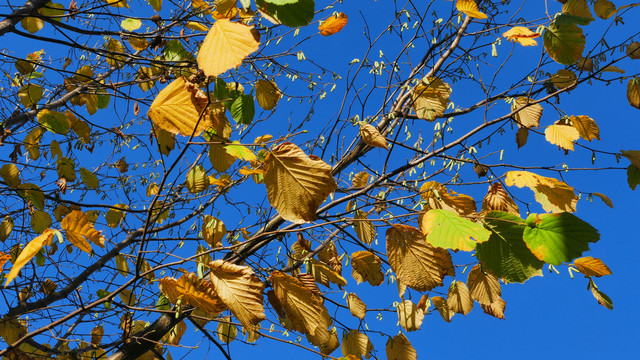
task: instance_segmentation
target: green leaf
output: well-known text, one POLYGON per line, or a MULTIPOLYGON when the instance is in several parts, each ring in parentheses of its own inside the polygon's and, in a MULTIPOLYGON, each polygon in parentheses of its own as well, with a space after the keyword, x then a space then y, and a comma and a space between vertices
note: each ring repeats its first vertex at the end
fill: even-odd
POLYGON ((231 106, 230 111, 234 120, 238 123, 247 125, 251 123, 255 114, 254 100, 252 95, 241 95, 236 98, 231 106))
POLYGON ((0 175, 5 183, 12 188, 17 188, 21 183, 20 176, 20 171, 15 164, 4 164, 0 169, 0 175))
POLYGON ((291 27, 295 27, 306 26, 313 20, 315 8, 314 0, 256 0, 256 4, 261 11, 272 17, 284 25, 291 27))
POLYGON ((178 40, 172 40, 167 42, 164 49, 163 53, 166 61, 176 62, 186 60, 194 60, 195 62, 195 57, 190 52, 186 51, 182 43, 178 40))
POLYGON ((149 0, 150 5, 152 6, 155 11, 160 11, 162 7, 162 0, 149 0))
POLYGON ((581 256, 583 252, 589 249, 589 243, 598 241, 600 236, 597 230, 587 223, 570 213, 565 213, 545 214, 532 214, 526 219, 527 226, 524 231, 523 238, 531 252, 539 259, 547 263, 555 265, 559 265, 564 262, 569 262, 576 258, 581 256))
POLYGON ((230 155, 242 160, 247 161, 256 161, 257 159, 256 155, 248 148, 242 145, 237 141, 233 141, 231 145, 226 145, 224 148, 226 152, 230 155))
POLYGON ((79 171, 82 179, 82 182, 90 189, 95 189, 99 187, 99 181, 97 177, 94 173, 83 167, 81 167, 79 171))
MULTIPOLYGON (((101 299, 106 297, 111 294, 107 291, 103 289, 101 289, 96 292, 97 296, 101 299)), ((103 303, 104 306, 108 311, 111 307, 111 302, 107 302, 103 303)))
POLYGON ((138 19, 128 18, 121 22, 121 27, 126 30, 132 32, 140 28, 142 24, 141 20, 138 19))
MULTIPOLYGON (((582 55, 586 42, 585 37, 581 28, 574 24, 554 21, 549 27, 545 29, 543 36, 544 40, 544 46, 549 55, 558 63, 566 65, 571 65, 578 61, 582 55)), ((562 15, 558 18, 566 16, 562 15)))
POLYGON ((199 165, 192 168, 187 175, 186 185, 189 192, 194 193, 198 193, 203 191, 207 189, 210 185, 208 176, 206 172, 202 166, 199 165))
POLYGON ((166 311, 171 310, 171 304, 167 297, 165 295, 161 294, 160 294, 157 301, 156 305, 156 309, 162 311, 166 311))
POLYGON ((97 108, 99 109, 103 109, 107 108, 110 102, 110 94, 106 93, 98 93, 97 96, 97 108))
POLYGON ((40 210, 44 210, 44 194, 41 189, 37 185, 30 183, 23 183, 18 186, 18 193, 21 197, 27 201, 31 201, 31 202, 36 208, 40 210))
POLYGON ((423 232, 427 237, 427 242, 437 247, 448 249, 468 251, 474 250, 477 244, 488 240, 491 233, 482 226, 478 224, 463 218, 454 213, 440 209, 435 209, 427 212, 422 219, 421 227, 423 232))
POLYGON ((60 134, 64 135, 68 133, 70 126, 69 122, 65 114, 60 112, 44 109, 38 113, 37 118, 38 122, 50 131, 60 134))
POLYGON ((484 269, 488 270, 496 276, 506 282, 512 282, 523 283, 531 277, 542 275, 541 269, 544 263, 535 257, 527 247, 523 239, 523 233, 526 226, 524 220, 514 215, 504 212, 494 211, 488 213, 484 220, 485 224, 491 231, 491 236, 487 242, 480 244, 476 247, 476 256, 482 264, 484 269))
POLYGON ((640 184, 640 169, 637 168, 633 165, 629 165, 628 169, 627 170, 627 178, 629 186, 631 190, 635 190, 637 185, 640 184))
POLYGON ((36 210, 31 216, 31 226, 34 232, 41 234, 48 228, 52 225, 52 220, 49 214, 45 212, 40 210, 36 210))

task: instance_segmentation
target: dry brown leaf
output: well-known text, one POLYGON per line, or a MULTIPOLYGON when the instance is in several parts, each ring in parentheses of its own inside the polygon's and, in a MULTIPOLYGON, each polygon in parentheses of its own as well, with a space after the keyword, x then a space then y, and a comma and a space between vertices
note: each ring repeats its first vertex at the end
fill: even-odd
POLYGON ((218 296, 214 287, 210 282, 199 279, 195 273, 189 273, 182 276, 178 279, 167 277, 160 279, 160 289, 164 295, 168 298, 171 303, 175 304, 180 300, 182 305, 190 305, 203 311, 209 314, 217 314, 225 310, 227 307, 218 296))
POLYGON ((379 286, 384 280, 384 275, 381 269, 381 261, 379 257, 370 251, 359 251, 353 253, 351 256, 352 268, 353 266, 352 275, 358 284, 367 281, 373 286, 379 286))
POLYGON ((446 299, 440 296, 435 296, 431 298, 431 300, 434 306, 438 311, 442 318, 447 322, 451 322, 452 317, 455 315, 455 312, 449 308, 448 304, 446 299))
POLYGON ((363 320, 366 314, 366 304, 354 293, 349 293, 347 297, 347 304, 351 314, 355 317, 360 318, 358 319, 363 320))
POLYGON ((525 97, 518 97, 514 102, 512 106, 512 111, 515 111, 525 106, 527 106, 514 114, 514 118, 517 122, 519 126, 528 128, 533 127, 538 127, 539 125, 543 110, 542 106, 539 104, 527 105, 535 100, 525 97))
POLYGON ((612 274, 611 270, 610 270, 606 264, 599 259, 588 256, 586 257, 582 257, 574 260, 574 266, 582 273, 586 276, 592 276, 599 277, 612 274))
POLYGON ((504 313, 506 306, 506 302, 502 299, 500 298, 488 305, 481 305, 482 308, 485 313, 495 317, 499 319, 505 319, 504 313))
POLYGON ((458 281, 454 281, 449 288, 447 299, 448 306, 453 312, 458 313, 465 315, 471 311, 473 307, 473 300, 470 294, 469 290, 467 286, 464 282, 458 281))
POLYGON ((392 338, 390 337, 386 344, 386 350, 387 360, 417 360, 417 352, 409 341, 404 334, 400 333, 392 338))
POLYGON ((423 311, 417 307, 414 303, 409 300, 404 300, 398 304, 397 311, 399 323, 405 331, 409 332, 419 330, 423 321, 425 315, 423 311))
POLYGON ((449 252, 445 249, 434 247, 426 242, 425 237, 419 229, 404 225, 395 225, 387 230, 386 237, 387 238, 386 245, 389 262, 391 267, 397 275, 398 282, 419 291, 428 291, 436 287, 444 285, 442 281, 446 275, 453 275, 453 264, 449 252))
POLYGON ((240 266, 221 260, 216 260, 209 263, 211 282, 215 289, 218 296, 240 322, 246 330, 252 331, 257 323, 265 319, 263 304, 263 296, 264 284, 253 272, 248 266, 240 266))
POLYGON ((484 197, 482 205, 482 211, 486 212, 495 211, 500 211, 509 213, 519 217, 520 216, 520 212, 518 207, 514 200, 510 197, 503 187, 501 183, 497 182, 490 185, 487 195, 484 197))
POLYGON ((367 145, 374 147, 383 148, 388 150, 388 144, 385 137, 381 135, 377 128, 367 123, 361 124, 359 132, 362 139, 367 145))
POLYGON ((501 287, 498 278, 492 274, 484 272, 479 265, 475 265, 471 270, 468 275, 467 283, 469 287, 470 293, 472 298, 482 305, 489 305, 501 298, 501 287))
POLYGON ((268 199, 271 204, 278 212, 283 219, 299 224, 316 220, 316 211, 329 194, 335 190, 337 186, 331 174, 331 166, 315 156, 309 156, 293 143, 283 143, 274 147, 265 159, 265 169, 264 182, 267 188, 268 199))
POLYGON ((314 294, 297 279, 284 273, 274 271, 271 276, 270 280, 273 286, 274 294, 278 300, 283 312, 290 321, 293 330, 306 334, 309 341, 314 345, 318 346, 324 344, 330 340, 330 333, 328 329, 332 322, 331 318, 326 308, 324 307, 322 299, 314 294))

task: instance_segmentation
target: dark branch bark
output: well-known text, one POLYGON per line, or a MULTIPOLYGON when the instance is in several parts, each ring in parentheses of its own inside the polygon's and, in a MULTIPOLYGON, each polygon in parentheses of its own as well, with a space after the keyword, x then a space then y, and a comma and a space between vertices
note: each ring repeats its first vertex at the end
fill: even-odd
POLYGON ((7 18, 0 22, 0 36, 2 36, 8 32, 10 32, 14 29, 16 24, 25 17, 29 16, 49 2, 51 0, 29 0, 25 5, 17 9, 13 12, 7 18))

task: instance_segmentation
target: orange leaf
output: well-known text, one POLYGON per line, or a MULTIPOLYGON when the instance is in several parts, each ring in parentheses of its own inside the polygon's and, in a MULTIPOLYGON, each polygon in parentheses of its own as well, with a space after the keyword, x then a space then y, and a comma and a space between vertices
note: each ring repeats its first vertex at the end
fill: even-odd
POLYGON ((582 273, 586 276, 592 276, 599 277, 612 274, 611 270, 609 269, 607 265, 603 263, 600 259, 588 256, 586 257, 582 257, 574 260, 574 266, 582 273))
POLYGON ((346 25, 348 21, 348 16, 341 12, 340 13, 333 15, 325 20, 319 27, 320 35, 327 36, 332 35, 338 33, 346 25))

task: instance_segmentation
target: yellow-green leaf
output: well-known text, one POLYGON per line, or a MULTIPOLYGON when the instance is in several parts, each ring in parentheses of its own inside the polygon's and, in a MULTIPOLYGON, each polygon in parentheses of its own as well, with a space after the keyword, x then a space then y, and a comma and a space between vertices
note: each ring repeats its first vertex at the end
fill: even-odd
POLYGON ((0 169, 0 175, 5 183, 10 187, 16 189, 21 183, 20 176, 20 171, 16 165, 12 163, 3 165, 0 169))
POLYGON ((582 29, 575 24, 569 23, 559 23, 555 20, 549 27, 545 29, 543 36, 544 40, 544 46, 550 57, 560 64, 571 65, 578 61, 582 55, 586 41, 582 29))
POLYGON ((230 155, 241 160, 252 162, 257 160, 256 155, 248 148, 242 145, 237 141, 233 141, 232 143, 224 147, 225 151, 230 155))
POLYGON ((79 171, 82 179, 82 182, 90 189, 95 189, 99 187, 99 180, 95 174, 87 169, 83 167, 81 167, 79 171))
POLYGON ((478 243, 481 243, 489 239, 490 232, 480 225, 448 211, 439 209, 429 210, 422 218, 421 223, 421 228, 423 232, 427 237, 427 242, 434 246, 449 249, 467 251, 472 251, 478 243))

